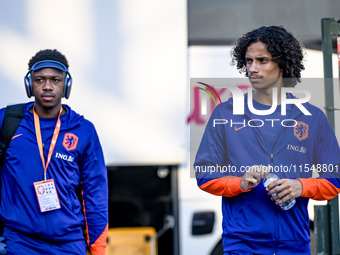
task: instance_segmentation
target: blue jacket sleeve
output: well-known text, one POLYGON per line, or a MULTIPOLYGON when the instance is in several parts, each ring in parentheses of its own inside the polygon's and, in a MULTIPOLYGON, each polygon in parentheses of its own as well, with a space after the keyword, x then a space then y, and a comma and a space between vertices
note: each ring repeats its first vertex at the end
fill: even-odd
POLYGON ((194 169, 197 181, 198 186, 203 184, 210 180, 220 178, 225 176, 219 171, 219 167, 222 167, 227 161, 227 150, 225 141, 225 137, 223 125, 214 125, 214 120, 218 120, 222 119, 220 112, 221 110, 221 105, 218 105, 213 112, 207 124, 199 147, 196 156, 194 164, 194 169))
MULTIPOLYGON (((0 131, 1 133, 1 129, 4 118, 6 108, 2 108, 1 110, 0 108, 0 131)), ((2 171, 2 165, 0 160, 0 171, 2 171)))
POLYGON ((194 169, 196 176, 198 187, 211 194, 220 196, 231 197, 238 195, 238 194, 250 191, 250 189, 245 191, 241 189, 240 183, 242 178, 231 174, 226 171, 228 159, 227 154, 226 135, 224 125, 220 125, 225 121, 226 114, 223 111, 223 105, 218 105, 213 112, 206 126, 196 157, 194 164, 194 169))
POLYGON ((90 139, 88 147, 84 153, 80 171, 81 171, 81 183, 82 189, 83 207, 87 232, 87 241, 93 255, 96 254, 105 254, 106 240, 108 229, 108 193, 107 170, 104 161, 102 149, 95 128, 92 126, 89 130, 89 139, 90 139))
POLYGON ((326 179, 339 189, 340 187, 340 154, 340 150, 338 142, 334 132, 331 127, 325 115, 321 112, 320 116, 322 117, 318 118, 319 126, 317 136, 317 141, 314 148, 315 154, 315 170, 319 172, 320 178, 326 179))
POLYGON ((316 178, 300 179, 303 187, 302 197, 308 197, 317 200, 328 200, 337 196, 340 191, 340 149, 335 135, 325 115, 320 111, 316 119, 318 126, 316 141, 314 148, 314 153, 315 157, 314 162, 314 168, 320 176, 316 178))

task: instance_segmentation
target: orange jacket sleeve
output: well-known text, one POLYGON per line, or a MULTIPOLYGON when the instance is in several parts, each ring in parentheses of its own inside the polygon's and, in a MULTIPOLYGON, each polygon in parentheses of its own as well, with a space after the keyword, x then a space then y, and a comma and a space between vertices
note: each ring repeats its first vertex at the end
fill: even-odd
POLYGON ((103 232, 94 243, 90 246, 90 250, 92 255, 105 255, 106 249, 107 238, 108 232, 108 224, 103 232))
POLYGON ((302 178, 297 179, 302 183, 303 190, 302 193, 301 197, 306 197, 311 198, 317 200, 327 200, 331 199, 335 197, 340 193, 340 189, 336 187, 330 182, 326 179, 320 178, 308 178, 304 179, 302 178))
POLYGON ((222 196, 231 197, 235 196, 241 193, 250 191, 251 189, 246 190, 248 191, 243 191, 241 188, 240 184, 242 179, 241 177, 233 177, 229 176, 231 177, 225 177, 211 180, 199 186, 199 188, 200 188, 205 191, 214 195, 222 196))

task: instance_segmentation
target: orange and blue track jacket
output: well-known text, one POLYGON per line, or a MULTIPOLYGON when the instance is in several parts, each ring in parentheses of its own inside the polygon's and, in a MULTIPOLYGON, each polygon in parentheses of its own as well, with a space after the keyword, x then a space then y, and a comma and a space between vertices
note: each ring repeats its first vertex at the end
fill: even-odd
MULTIPOLYGON (((35 131, 33 114, 29 110, 34 103, 26 103, 24 116, 5 154, 4 163, 1 170, 1 199, 0 214, 5 226, 19 232, 53 243, 57 243, 84 240, 84 228, 86 235, 86 241, 93 255, 105 254, 106 242, 108 227, 108 195, 107 172, 99 139, 93 124, 72 110, 66 105, 62 105, 67 112, 61 116, 61 128, 47 171, 47 179, 53 179, 59 196, 60 209, 41 213, 33 183, 44 180, 44 170, 39 152, 35 131)), ((40 122, 44 157, 47 158, 48 153, 57 118, 45 119, 40 117, 40 122)), ((5 109, 0 109, 0 126, 3 120, 5 109)))
MULTIPOLYGON (((260 116, 253 114, 245 103, 245 115, 233 115, 233 100, 232 98, 216 107, 208 122, 195 159, 194 168, 198 185, 201 189, 215 195, 222 196, 223 230, 222 234, 224 251, 241 251, 259 254, 310 254, 310 244, 309 218, 307 208, 309 198, 324 200, 333 198, 339 194, 340 190, 339 172, 340 164, 340 152, 339 145, 332 129, 322 111, 309 103, 303 104, 312 115, 305 115, 294 105, 287 104, 287 115, 281 116, 279 120, 272 120, 272 116, 260 116), (281 178, 289 178, 301 180, 303 190, 302 195, 296 199, 296 204, 292 209, 284 211, 272 201, 262 182, 254 188, 243 192, 240 186, 241 179, 248 167, 255 165, 272 165, 272 171, 281 178), (271 137, 269 128, 274 126, 279 129, 276 135, 271 137), (267 139, 273 139, 272 146, 268 146, 267 139), (312 178, 314 173, 318 174, 318 178, 312 178)), ((244 101, 247 102, 247 94, 244 101)))

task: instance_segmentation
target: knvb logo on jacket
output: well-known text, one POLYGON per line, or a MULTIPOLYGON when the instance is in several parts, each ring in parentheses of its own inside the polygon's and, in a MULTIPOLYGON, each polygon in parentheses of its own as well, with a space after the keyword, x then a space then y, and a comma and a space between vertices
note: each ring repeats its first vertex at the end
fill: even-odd
POLYGON ((296 137, 301 141, 309 137, 308 136, 309 127, 306 123, 299 121, 298 123, 297 121, 297 125, 294 128, 294 133, 295 137, 296 137))
POLYGON ((66 133, 64 136, 63 143, 62 143, 66 150, 69 150, 67 151, 73 150, 77 148, 77 146, 79 139, 77 136, 71 133, 66 133))

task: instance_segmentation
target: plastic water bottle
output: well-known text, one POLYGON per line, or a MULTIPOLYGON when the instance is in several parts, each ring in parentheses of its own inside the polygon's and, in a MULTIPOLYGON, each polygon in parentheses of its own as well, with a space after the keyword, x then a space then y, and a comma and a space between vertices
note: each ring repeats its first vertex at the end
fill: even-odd
MULTIPOLYGON (((288 200, 284 203, 279 205, 283 210, 288 210, 292 208, 295 204, 297 199, 293 198, 288 200)), ((268 174, 264 181, 264 187, 266 187, 273 182, 279 179, 279 177, 277 175, 273 174, 268 174)), ((272 194, 272 196, 276 196, 275 195, 280 192, 275 192, 277 193, 272 194)), ((277 199, 276 201, 280 200, 281 199, 277 199)))

